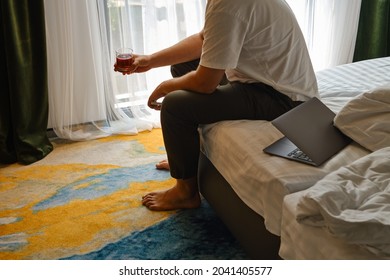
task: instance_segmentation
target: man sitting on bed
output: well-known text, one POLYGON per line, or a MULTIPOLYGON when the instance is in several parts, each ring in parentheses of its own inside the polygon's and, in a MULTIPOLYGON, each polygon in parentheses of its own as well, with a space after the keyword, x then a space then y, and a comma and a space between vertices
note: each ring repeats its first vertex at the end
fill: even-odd
POLYGON ((201 202, 197 184, 198 161, 200 150, 198 128, 199 124, 208 124, 226 120, 250 119, 255 120, 271 120, 309 99, 318 95, 316 79, 303 36, 291 9, 284 0, 208 0, 205 16, 205 23, 202 31, 185 39, 170 47, 149 55, 135 55, 133 68, 122 74, 141 73, 157 67, 172 65, 174 77, 161 83, 151 94, 148 101, 148 106, 156 110, 161 110, 161 123, 171 176, 176 179, 176 184, 166 191, 149 193, 142 198, 142 203, 151 210, 168 210, 199 207, 201 202), (228 80, 226 84, 220 85, 226 74, 228 80), (162 104, 157 102, 164 96, 162 104))

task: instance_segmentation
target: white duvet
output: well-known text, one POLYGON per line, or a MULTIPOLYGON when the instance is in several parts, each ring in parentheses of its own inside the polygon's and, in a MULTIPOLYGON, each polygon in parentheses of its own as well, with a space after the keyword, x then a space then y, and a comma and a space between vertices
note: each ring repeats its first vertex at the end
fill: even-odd
POLYGON ((297 206, 297 222, 319 227, 323 227, 336 237, 344 239, 348 243, 361 245, 378 255, 390 257, 390 147, 385 147, 329 174, 319 181, 312 187, 304 192, 297 206))

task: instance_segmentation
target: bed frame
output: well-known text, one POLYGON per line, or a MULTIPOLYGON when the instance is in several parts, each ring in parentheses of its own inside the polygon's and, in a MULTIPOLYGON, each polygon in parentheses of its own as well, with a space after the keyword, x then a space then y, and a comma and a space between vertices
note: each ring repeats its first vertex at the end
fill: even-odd
POLYGON ((198 178, 198 182, 200 191, 203 196, 208 202, 236 239, 240 242, 250 259, 268 259, 266 260, 280 259, 278 254, 280 245, 280 237, 273 234, 266 230, 263 217, 258 214, 248 207, 236 194, 228 183, 205 155, 201 152, 199 161, 198 178))

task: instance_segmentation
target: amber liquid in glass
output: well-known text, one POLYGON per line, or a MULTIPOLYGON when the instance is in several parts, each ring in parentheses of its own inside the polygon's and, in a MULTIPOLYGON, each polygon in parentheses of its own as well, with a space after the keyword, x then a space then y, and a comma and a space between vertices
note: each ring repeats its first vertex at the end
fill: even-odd
POLYGON ((131 54, 118 54, 116 58, 116 63, 118 68, 130 68, 133 62, 133 58, 131 54))

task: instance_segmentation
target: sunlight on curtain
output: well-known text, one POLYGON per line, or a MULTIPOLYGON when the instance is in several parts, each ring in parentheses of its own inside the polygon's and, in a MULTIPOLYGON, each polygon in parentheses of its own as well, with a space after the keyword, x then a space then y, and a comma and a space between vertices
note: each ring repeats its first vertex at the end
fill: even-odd
POLYGON ((146 107, 147 98, 158 82, 170 77, 169 69, 164 68, 153 70, 147 73, 125 76, 113 71, 115 49, 124 46, 133 48, 135 53, 149 53, 176 42, 184 37, 199 31, 203 25, 204 1, 189 0, 45 0, 46 34, 47 40, 49 99, 49 125, 59 137, 75 140, 87 140, 114 134, 133 134, 159 126, 159 113, 146 107))
POLYGON ((361 0, 286 0, 296 15, 297 18, 305 37, 314 68, 316 71, 338 65, 352 62, 355 47, 358 25, 361 4, 361 0))

